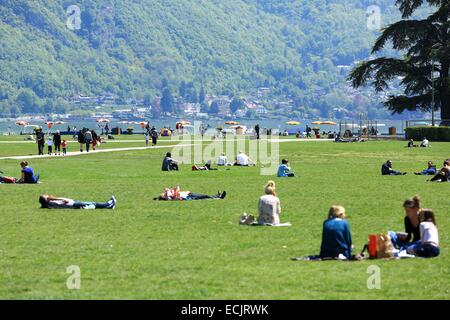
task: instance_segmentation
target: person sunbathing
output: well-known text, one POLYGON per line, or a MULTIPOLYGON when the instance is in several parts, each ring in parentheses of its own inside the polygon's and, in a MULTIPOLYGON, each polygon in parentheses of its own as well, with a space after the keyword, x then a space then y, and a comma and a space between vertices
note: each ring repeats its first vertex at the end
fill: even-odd
POLYGON ((104 203, 92 202, 87 202, 75 200, 67 198, 58 197, 44 194, 39 197, 39 201, 41 205, 41 208, 54 209, 114 209, 117 203, 116 199, 113 195, 110 200, 104 203))
POLYGON ((218 194, 214 196, 208 196, 210 195, 192 193, 191 191, 181 191, 179 187, 173 188, 165 188, 163 192, 159 197, 155 197, 153 200, 168 201, 183 201, 196 200, 219 199, 224 199, 227 193, 224 190, 222 193, 218 192, 218 194))

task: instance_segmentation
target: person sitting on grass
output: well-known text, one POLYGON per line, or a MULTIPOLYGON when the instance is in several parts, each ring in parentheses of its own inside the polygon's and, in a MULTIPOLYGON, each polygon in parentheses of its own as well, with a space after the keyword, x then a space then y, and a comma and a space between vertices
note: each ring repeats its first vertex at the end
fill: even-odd
POLYGON ((444 161, 443 168, 429 181, 434 182, 450 182, 450 159, 448 159, 444 161))
POLYGON ((408 143, 407 147, 410 148, 416 147, 418 146, 414 144, 414 140, 412 139, 411 138, 408 142, 408 143))
POLYGON ((393 164, 391 160, 389 160, 384 164, 383 164, 381 169, 382 175, 404 175, 408 174, 406 172, 402 172, 394 170, 393 171, 392 164, 393 164))
POLYGON ((26 161, 22 161, 20 164, 21 168, 21 177, 17 182, 17 183, 30 184, 35 184, 39 182, 39 174, 35 174, 33 168, 28 165, 30 164, 26 161))
POLYGON ((203 194, 196 194, 189 191, 181 191, 179 187, 173 188, 165 188, 163 192, 159 197, 156 197, 152 200, 168 201, 183 201, 196 200, 219 199, 224 199, 227 193, 224 190, 222 193, 218 192, 218 194, 214 196, 211 196, 203 194))
POLYGON ((236 158, 236 163, 235 161, 234 166, 254 166, 255 164, 255 162, 247 156, 244 152, 240 151, 236 158))
POLYGON ((295 174, 293 173, 288 165, 288 161, 289 162, 287 159, 283 159, 281 164, 278 169, 277 177, 295 177, 295 174))
POLYGON ((436 167, 431 160, 430 162, 429 160, 428 164, 428 168, 423 170, 420 172, 416 172, 415 175, 436 175, 437 171, 436 167))
POLYGON ((345 207, 333 205, 329 210, 328 218, 323 224, 322 240, 319 258, 324 259, 336 259, 336 258, 344 260, 348 259, 352 259, 351 250, 352 252, 352 241, 349 224, 345 219, 345 207))
POLYGON ((419 218, 421 210, 421 201, 419 196, 417 194, 412 198, 404 200, 403 206, 405 213, 404 221, 405 231, 404 233, 398 233, 391 231, 388 232, 388 234, 394 247, 401 250, 405 249, 413 243, 420 241, 419 218))
POLYGON ((425 148, 430 147, 430 145, 428 140, 425 136, 422 142, 421 141, 420 147, 425 148))
POLYGON ((423 209, 420 214, 420 230, 421 240, 407 248, 407 253, 417 256, 426 258, 430 258, 439 256, 440 252, 439 246, 438 233, 435 216, 434 212, 430 209, 423 209))
POLYGON ((225 154, 226 153, 223 153, 218 157, 217 161, 217 165, 220 166, 228 166, 229 164, 228 159, 225 154))
POLYGON ((179 171, 178 162, 177 160, 170 158, 172 157, 170 152, 168 152, 163 160, 162 167, 162 171, 179 171))
POLYGON ((268 181, 264 188, 265 195, 261 196, 258 203, 258 214, 259 212, 258 221, 258 225, 276 225, 280 224, 281 205, 279 199, 276 194, 276 187, 274 181, 268 181))
POLYGON ((42 195, 38 198, 42 208, 53 209, 115 209, 117 202, 113 195, 110 200, 104 203, 91 202, 87 202, 75 200, 67 198, 57 197, 50 195, 42 195))

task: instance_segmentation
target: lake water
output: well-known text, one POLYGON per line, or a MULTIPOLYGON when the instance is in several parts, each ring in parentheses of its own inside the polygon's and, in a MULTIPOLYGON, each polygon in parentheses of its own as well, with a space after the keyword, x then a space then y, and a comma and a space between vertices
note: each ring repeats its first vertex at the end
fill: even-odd
MULTIPOLYGON (((312 125, 313 120, 300 120, 301 124, 292 126, 286 124, 286 120, 243 120, 238 122, 250 129, 259 124, 262 130, 265 128, 277 129, 281 131, 288 130, 289 132, 304 131, 306 126, 315 127, 320 127, 320 132, 324 131, 339 132, 339 120, 336 125, 312 125)), ((75 125, 79 129, 85 127, 93 130, 102 131, 95 119, 90 120, 70 121, 65 121, 65 124, 53 127, 52 131, 58 130, 65 131, 69 125, 72 129, 75 125)), ((395 127, 398 134, 402 134, 405 127, 405 121, 393 120, 377 120, 379 134, 388 134, 390 127, 395 127)), ((8 121, 0 120, 0 134, 8 133, 9 129, 13 134, 18 134, 25 128, 15 125, 16 120, 8 121)), ((228 128, 224 121, 218 121, 196 120, 185 118, 189 121, 197 128, 202 124, 209 125, 212 131, 217 127, 228 128)), ((164 120, 150 120, 150 125, 155 126, 158 130, 163 127, 167 126, 175 129, 176 119, 164 120)), ((130 125, 126 124, 120 124, 118 120, 112 120, 108 125, 110 129, 118 127, 125 131, 130 125)), ((347 129, 353 128, 353 132, 357 132, 359 128, 359 120, 347 121, 347 129)), ((44 121, 28 121, 32 125, 38 125, 43 126, 44 130, 48 130, 44 121)), ((135 132, 142 132, 140 125, 132 125, 135 132)), ((32 128, 28 127, 25 132, 32 132, 32 128)), ((366 126, 368 122, 363 122, 361 125, 366 126)), ((369 126, 375 126, 375 120, 369 126)), ((346 121, 342 121, 343 125, 346 121)))

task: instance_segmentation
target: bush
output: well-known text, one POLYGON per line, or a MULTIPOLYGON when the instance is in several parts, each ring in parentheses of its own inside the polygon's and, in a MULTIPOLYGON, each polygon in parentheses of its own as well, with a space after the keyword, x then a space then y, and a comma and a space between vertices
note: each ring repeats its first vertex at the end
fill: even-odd
POLYGON ((413 127, 405 129, 405 133, 406 139, 421 140, 425 137, 430 141, 450 141, 450 127, 413 127))

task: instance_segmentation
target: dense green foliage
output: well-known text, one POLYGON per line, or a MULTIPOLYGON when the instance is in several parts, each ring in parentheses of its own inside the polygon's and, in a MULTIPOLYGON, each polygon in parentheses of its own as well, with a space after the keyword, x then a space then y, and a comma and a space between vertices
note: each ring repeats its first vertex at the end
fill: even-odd
POLYGON ((400 113, 406 110, 420 110, 425 111, 440 110, 442 120, 450 120, 450 2, 446 0, 396 0, 402 14, 403 20, 397 22, 386 28, 375 43, 372 52, 377 54, 388 44, 392 43, 394 49, 407 52, 403 58, 383 57, 369 60, 362 63, 353 70, 350 77, 355 88, 371 82, 377 91, 383 91, 388 89, 391 81, 401 76, 401 84, 404 89, 403 94, 390 95, 384 104, 395 113, 400 113), (412 14, 425 3, 429 3, 432 13, 425 19, 411 19, 412 14), (434 75, 435 70, 439 75, 434 75))
MULTIPOLYGON (((388 159, 392 159, 397 170, 413 172, 422 170, 430 159, 440 164, 449 154, 450 143, 434 143, 432 148, 405 148, 405 142, 369 142, 357 144, 341 144, 322 142, 290 142, 280 144, 280 156, 288 158, 299 178, 275 180, 282 207, 282 221, 293 223, 291 228, 263 228, 238 226, 238 216, 244 212, 255 214, 259 197, 269 177, 260 175, 258 168, 232 168, 228 171, 192 172, 189 165, 183 165, 179 173, 164 173, 160 171, 162 157, 168 149, 162 149, 83 155, 78 157, 30 159, 30 164, 41 173, 42 185, 0 185, 0 199, 6 199, 0 207, 1 222, 0 227, 0 299, 251 299, 403 299, 407 300, 436 299, 449 299, 450 223, 448 216, 448 184, 434 184, 426 181, 427 177, 415 176, 388 177, 380 175, 380 165, 388 159), (331 204, 345 205, 356 251, 361 250, 370 232, 403 231, 403 200, 420 193, 424 207, 435 209, 440 236, 441 256, 433 259, 391 260, 371 260, 359 262, 324 262, 290 261, 291 257, 319 254, 322 223, 331 204), (114 194, 119 202, 115 211, 39 210, 38 194, 47 193, 79 199, 104 201, 114 194), (216 193, 218 189, 227 189, 227 197, 224 201, 158 202, 150 200, 166 187, 175 186, 201 193, 216 193), (66 289, 67 269, 72 264, 81 268, 81 290, 66 289), (368 268, 373 264, 381 269, 381 290, 367 289, 368 268)), ((36 153, 36 144, 16 144, 23 151, 10 149, 12 144, 0 144, 0 155, 36 153)), ((11 176, 19 173, 18 160, 2 160, 0 169, 11 176)), ((70 143, 69 150, 74 151, 78 144, 70 143)), ((136 145, 123 142, 124 147, 136 145)), ((100 148, 112 147, 107 144, 100 148)))
POLYGON ((413 139, 419 141, 425 137, 431 141, 450 141, 450 127, 411 127, 405 129, 405 135, 407 139, 413 139))
POLYGON ((366 7, 378 4, 382 10, 382 24, 386 25, 399 17, 391 0, 289 0, 285 1, 269 0, 183 0, 152 0, 134 1, 104 0, 94 1, 82 0, 75 2, 81 8, 81 29, 72 31, 65 24, 71 14, 65 12, 74 2, 70 0, 49 1, 3 0, 0 5, 0 116, 42 112, 64 112, 69 107, 67 100, 75 94, 98 95, 110 92, 118 96, 120 101, 158 94, 168 85, 174 93, 182 91, 189 101, 197 102, 199 92, 217 94, 246 94, 261 86, 271 86, 275 95, 288 95, 294 98, 296 108, 303 112, 307 109, 317 109, 317 115, 328 116, 332 107, 343 107, 367 111, 368 106, 372 107, 371 114, 376 114, 377 99, 364 97, 350 98, 344 91, 346 74, 336 66, 350 64, 354 61, 369 57, 371 45, 379 32, 367 30, 366 7))

